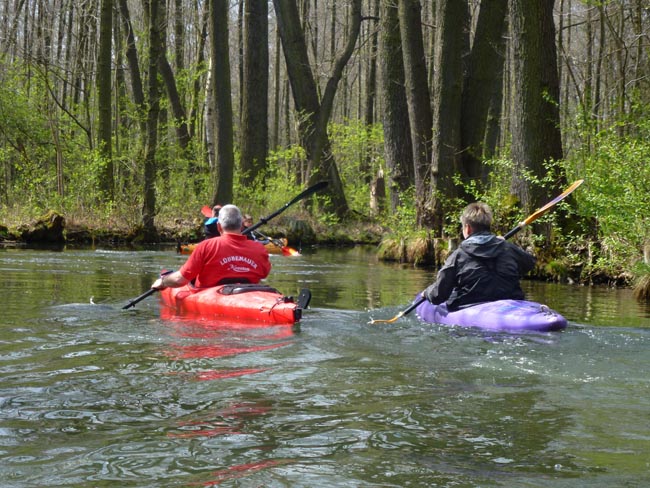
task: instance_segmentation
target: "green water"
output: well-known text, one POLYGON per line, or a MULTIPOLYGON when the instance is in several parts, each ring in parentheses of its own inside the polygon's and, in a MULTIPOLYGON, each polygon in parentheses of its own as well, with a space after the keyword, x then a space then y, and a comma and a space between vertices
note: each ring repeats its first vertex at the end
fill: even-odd
POLYGON ((647 486, 650 481, 650 379, 650 309, 634 301, 630 291, 525 282, 528 298, 547 303, 570 319, 569 328, 559 333, 513 336, 424 324, 410 315, 393 324, 367 325, 370 318, 390 318, 407 306, 414 295, 432 280, 434 272, 378 263, 368 249, 313 250, 298 258, 271 257, 274 268, 268 283, 291 295, 308 286, 314 296, 300 326, 241 329, 220 321, 161 320, 155 295, 126 312, 120 308, 147 288, 161 269, 177 269, 185 259, 168 249, 146 251, 66 250, 62 252, 0 249, 3 301, 0 323, 0 486, 151 487, 199 486, 288 487, 504 487, 647 486))

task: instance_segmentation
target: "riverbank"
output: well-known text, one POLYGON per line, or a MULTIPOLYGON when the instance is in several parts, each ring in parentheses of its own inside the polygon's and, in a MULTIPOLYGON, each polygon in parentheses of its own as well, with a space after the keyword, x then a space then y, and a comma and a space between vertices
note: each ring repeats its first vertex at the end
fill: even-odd
MULTIPOLYGON (((36 245, 113 246, 139 246, 151 244, 182 244, 198 242, 203 239, 203 218, 191 219, 157 220, 157 237, 153 240, 145 241, 140 227, 123 223, 78 220, 67 218, 55 212, 48 212, 43 215, 28 222, 6 225, 0 224, 0 244, 5 246, 36 245)), ((303 216, 291 218, 281 216, 257 229, 262 234, 277 238, 284 237, 288 239, 290 245, 295 247, 310 246, 335 246, 378 245, 388 230, 377 224, 358 221, 344 225, 325 225, 303 216)))
MULTIPOLYGON (((31 221, 10 226, 0 224, 0 247, 30 246, 119 247, 138 248, 153 245, 175 245, 199 242, 203 237, 203 218, 192 219, 158 220, 158 233, 155 242, 145 242, 140 228, 122 223, 73 220, 51 211, 31 221)), ((259 229, 263 233, 275 238, 286 237, 290 246, 300 249, 311 247, 350 247, 360 245, 376 246, 378 260, 410 264, 418 267, 435 269, 441 266, 449 252, 459 243, 452 239, 435 239, 430 236, 420 236, 409 238, 395 238, 390 235, 390 230, 376 223, 359 220, 341 225, 325 225, 304 215, 290 217, 280 216, 259 229)), ((530 277, 537 280, 584 285, 607 285, 613 287, 632 287, 641 283, 639 298, 643 299, 648 296, 649 280, 639 279, 627 271, 608 273, 598 270, 587 270, 587 259, 575 259, 576 252, 555 256, 536 249, 538 260, 536 268, 530 277)))

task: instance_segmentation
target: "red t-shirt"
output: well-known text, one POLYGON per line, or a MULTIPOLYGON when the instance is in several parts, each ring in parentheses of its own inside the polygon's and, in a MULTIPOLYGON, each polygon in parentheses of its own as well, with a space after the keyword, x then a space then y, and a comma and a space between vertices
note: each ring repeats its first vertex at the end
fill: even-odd
POLYGON ((247 281, 251 283, 257 283, 268 275, 271 269, 268 252, 262 244, 248 239, 245 235, 226 233, 220 236, 208 239, 199 243, 183 266, 179 270, 183 277, 190 281, 196 278, 195 287, 200 288, 213 286, 223 279, 247 281))

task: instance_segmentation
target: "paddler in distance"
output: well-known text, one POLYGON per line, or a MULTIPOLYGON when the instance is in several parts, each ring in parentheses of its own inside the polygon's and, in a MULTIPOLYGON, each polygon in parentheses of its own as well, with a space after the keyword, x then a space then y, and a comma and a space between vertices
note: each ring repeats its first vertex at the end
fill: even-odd
POLYGON ((212 216, 208 218, 204 223, 204 229, 205 239, 209 238, 216 237, 220 235, 217 224, 218 222, 218 214, 222 206, 217 204, 212 209, 212 216))
POLYGON ((239 208, 234 205, 225 205, 219 210, 217 226, 220 236, 204 240, 198 244, 187 260, 179 270, 162 276, 153 283, 151 289, 160 290, 167 287, 180 287, 192 281, 197 288, 211 287, 219 284, 238 283, 257 283, 268 276, 271 269, 271 265, 268 252, 263 245, 247 238, 242 232, 243 217, 239 208))
POLYGON ((474 304, 505 299, 525 299, 524 293, 520 285, 520 279, 534 268, 536 258, 516 245, 509 242, 491 232, 493 216, 490 206, 481 202, 475 202, 466 206, 461 215, 461 223, 464 240, 459 247, 448 256, 442 268, 438 272, 436 282, 424 290, 423 295, 428 301, 435 305, 445 302, 450 311, 474 304))

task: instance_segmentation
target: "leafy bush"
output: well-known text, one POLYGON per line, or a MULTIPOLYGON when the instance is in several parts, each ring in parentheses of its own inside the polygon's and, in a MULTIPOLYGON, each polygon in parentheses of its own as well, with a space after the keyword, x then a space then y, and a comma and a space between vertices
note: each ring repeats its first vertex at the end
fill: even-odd
POLYGON ((370 198, 370 188, 368 182, 377 176, 378 171, 384 167, 383 129, 381 125, 375 124, 369 127, 360 120, 349 120, 344 124, 330 124, 329 131, 333 154, 338 166, 348 204, 352 211, 369 218, 370 198))
POLYGON ((621 134, 622 125, 613 126, 595 135, 592 150, 581 155, 577 160, 584 169, 585 189, 577 195, 580 212, 596 220, 598 237, 603 248, 599 260, 624 269, 640 259, 643 247, 650 239, 650 165, 647 160, 650 153, 650 119, 647 114, 638 114, 625 125, 625 134, 621 134))

